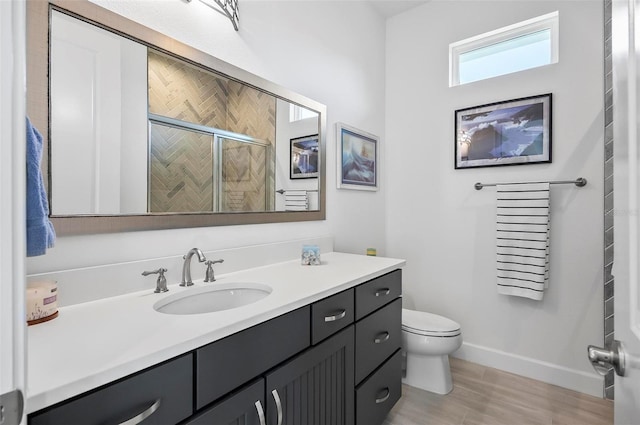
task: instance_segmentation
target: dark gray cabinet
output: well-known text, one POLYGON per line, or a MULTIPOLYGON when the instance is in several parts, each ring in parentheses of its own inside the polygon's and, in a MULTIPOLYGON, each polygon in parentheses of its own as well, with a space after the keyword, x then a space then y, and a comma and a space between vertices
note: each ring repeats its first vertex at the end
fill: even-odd
MULTIPOLYGON (((187 354, 129 377, 65 402, 52 408, 45 409, 29 416, 29 425, 67 425, 78 424, 87 425, 120 424, 135 418, 144 419, 144 425, 162 424, 175 424, 193 414, 193 354, 187 354)), ((129 423, 138 423, 135 420, 129 423)))
POLYGON ((360 285, 355 288, 356 294, 355 312, 356 316, 356 320, 360 320, 367 315, 397 298, 401 296, 402 290, 401 282, 402 278, 402 271, 398 269, 360 285))
POLYGON ((29 425, 68 424, 119 424, 134 419, 127 423, 204 425, 380 425, 401 394, 400 346, 401 342, 401 271, 397 270, 360 285, 262 323, 163 363, 71 399, 29 415, 29 425))
POLYGON ((349 289, 314 303, 311 305, 312 335, 312 343, 316 344, 322 340, 354 322, 354 289, 349 289))
POLYGON ((226 397, 221 401, 203 411, 187 421, 182 425, 264 425, 265 411, 264 379, 261 378, 226 397))
POLYGON ((402 292, 401 285, 401 270, 397 270, 355 287, 355 311, 356 315, 355 332, 355 345, 356 421, 356 425, 378 425, 383 423, 385 417, 401 396, 401 326, 402 304, 400 296, 402 292))
POLYGON ((310 345, 310 307, 307 306, 280 316, 200 348, 195 351, 196 409, 200 409, 260 375, 271 368, 302 351, 310 345))
POLYGON ((356 364, 355 381, 358 384, 384 362, 388 358, 395 353, 396 350, 401 347, 401 317, 402 305, 400 297, 356 323, 356 355, 358 360, 356 364))
POLYGON ((256 425, 261 424, 278 425, 349 425, 354 423, 354 387, 353 374, 354 352, 354 327, 351 325, 337 334, 298 355, 247 386, 216 403, 183 425, 256 425), (266 416, 261 423, 261 416, 266 416))
POLYGON ((371 425, 382 424, 389 411, 401 397, 401 351, 397 350, 393 356, 384 363, 376 372, 371 375, 356 388, 356 397, 357 425, 371 425))
POLYGON ((268 424, 297 425, 350 425, 354 423, 354 380, 353 376, 354 356, 354 329, 351 325, 339 333, 301 354, 266 376, 268 424))

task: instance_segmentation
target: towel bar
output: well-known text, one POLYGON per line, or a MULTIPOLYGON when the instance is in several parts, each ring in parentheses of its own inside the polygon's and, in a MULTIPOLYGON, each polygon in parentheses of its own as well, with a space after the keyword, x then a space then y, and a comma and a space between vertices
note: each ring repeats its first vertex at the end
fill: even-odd
MULTIPOLYGON (((290 189, 293 190, 303 190, 307 192, 318 192, 318 190, 317 189, 313 190, 295 189, 290 189)), ((280 190, 276 190, 276 193, 283 194, 284 194, 286 190, 282 189, 278 189, 280 190)))
POLYGON ((579 187, 584 187, 587 183, 587 179, 579 177, 575 180, 563 180, 559 181, 537 182, 522 182, 500 183, 489 183, 491 184, 477 182, 474 186, 476 190, 480 190, 484 187, 491 186, 496 186, 499 184, 515 184, 538 183, 561 184, 574 184, 579 187))

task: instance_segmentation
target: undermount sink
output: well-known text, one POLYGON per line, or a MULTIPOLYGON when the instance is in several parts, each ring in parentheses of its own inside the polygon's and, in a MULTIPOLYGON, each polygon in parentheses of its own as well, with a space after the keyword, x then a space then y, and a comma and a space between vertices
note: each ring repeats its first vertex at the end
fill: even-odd
POLYGON ((191 288, 164 298, 155 303, 153 307, 156 311, 167 314, 184 315, 208 313, 227 310, 247 305, 258 301, 268 296, 272 290, 269 286, 255 283, 235 283, 215 284, 215 283, 205 286, 200 286, 191 288))

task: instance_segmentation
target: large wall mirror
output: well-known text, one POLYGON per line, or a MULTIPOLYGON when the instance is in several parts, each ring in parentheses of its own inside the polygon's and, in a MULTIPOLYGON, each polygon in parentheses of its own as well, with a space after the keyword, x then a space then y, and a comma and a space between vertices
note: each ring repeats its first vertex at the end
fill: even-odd
POLYGON ((140 25, 87 1, 31 0, 27 2, 28 36, 28 112, 32 121, 45 137, 46 146, 43 170, 48 177, 51 218, 59 235, 257 223, 317 220, 325 219, 325 160, 326 108, 322 105, 140 25))

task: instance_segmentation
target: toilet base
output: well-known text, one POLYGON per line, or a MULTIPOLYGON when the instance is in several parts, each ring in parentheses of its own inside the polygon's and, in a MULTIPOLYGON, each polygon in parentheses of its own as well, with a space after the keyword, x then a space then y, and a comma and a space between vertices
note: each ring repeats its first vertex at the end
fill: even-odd
POLYGON ((453 386, 448 355, 432 356, 426 356, 406 353, 406 374, 401 381, 408 385, 438 394, 447 394, 452 391, 453 386))

